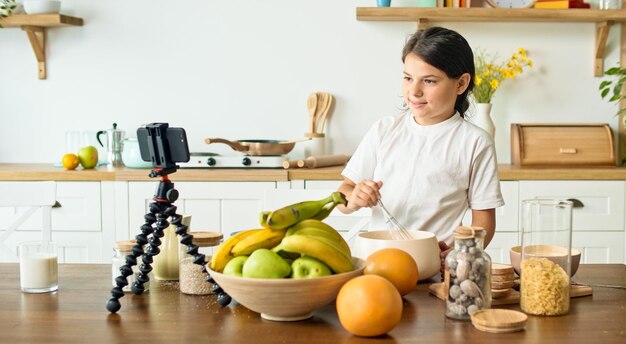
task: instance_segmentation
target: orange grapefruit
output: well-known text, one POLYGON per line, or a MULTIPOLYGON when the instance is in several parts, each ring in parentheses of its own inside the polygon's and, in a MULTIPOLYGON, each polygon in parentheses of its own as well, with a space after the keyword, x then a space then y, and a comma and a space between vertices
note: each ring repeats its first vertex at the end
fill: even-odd
POLYGON ((79 159, 77 155, 69 153, 70 154, 65 154, 62 158, 62 164, 66 169, 71 170, 75 169, 79 164, 79 159))
POLYGON ((398 289, 399 293, 403 296, 414 290, 417 284, 419 276, 419 272, 417 264, 410 254, 400 249, 394 248, 385 248, 371 254, 366 260, 366 266, 363 274, 372 274, 382 276, 388 280, 398 289))
POLYGON ((386 279, 376 275, 364 275, 352 279, 343 285, 338 294, 336 301, 336 308, 340 322, 347 331, 357 336, 370 337, 383 335, 392 330, 401 320, 403 306, 401 297, 394 285, 386 279))

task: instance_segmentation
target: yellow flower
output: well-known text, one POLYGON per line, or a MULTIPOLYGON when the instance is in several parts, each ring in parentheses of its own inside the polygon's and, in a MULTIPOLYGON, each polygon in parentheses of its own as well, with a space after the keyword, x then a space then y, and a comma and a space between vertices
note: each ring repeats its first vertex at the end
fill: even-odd
POLYGON ((501 62, 497 61, 496 56, 491 56, 483 51, 478 51, 475 55, 475 78, 473 95, 477 103, 489 103, 503 80, 510 79, 514 79, 523 72, 525 67, 532 68, 533 62, 527 56, 527 50, 520 48, 505 61, 501 62))

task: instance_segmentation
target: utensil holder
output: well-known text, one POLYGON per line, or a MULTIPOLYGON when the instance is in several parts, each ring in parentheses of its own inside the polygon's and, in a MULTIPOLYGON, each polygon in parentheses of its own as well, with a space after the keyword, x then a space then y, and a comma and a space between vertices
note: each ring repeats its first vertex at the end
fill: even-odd
POLYGON ((305 158, 313 156, 320 156, 325 155, 326 151, 325 146, 325 134, 315 133, 306 133, 305 136, 312 139, 303 143, 305 144, 304 150, 304 154, 305 158))

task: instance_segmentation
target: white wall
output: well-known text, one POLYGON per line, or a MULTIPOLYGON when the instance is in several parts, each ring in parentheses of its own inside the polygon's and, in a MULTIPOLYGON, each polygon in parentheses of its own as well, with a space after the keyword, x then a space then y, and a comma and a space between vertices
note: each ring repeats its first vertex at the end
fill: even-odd
MULTIPOLYGON (((0 162, 55 162, 65 153, 64 134, 67 130, 96 130, 109 128, 116 121, 120 128, 132 132, 143 123, 161 121, 186 128, 192 151, 232 152, 216 145, 208 146, 203 143, 205 137, 222 137, 232 139, 291 139, 301 137, 307 129, 306 97, 313 91, 328 91, 336 96, 336 107, 327 129, 329 151, 336 153, 351 153, 371 124, 381 116, 396 113, 401 104, 401 51, 405 38, 417 28, 414 22, 369 22, 356 20, 356 6, 374 6, 375 0, 232 0, 228 1, 206 0, 63 0, 62 13, 84 18, 84 26, 48 30, 48 80, 38 80, 35 58, 24 32, 18 29, 0 29, 0 162)), ((496 145, 500 163, 509 163, 509 127, 511 122, 608 122, 616 130, 615 106, 600 99, 598 89, 600 79, 593 77, 595 27, 593 23, 440 23, 462 33, 474 48, 480 47, 507 57, 521 46, 527 49, 536 66, 531 72, 505 84, 497 92, 492 110, 497 129, 496 145)), ((605 66, 615 66, 619 60, 619 24, 610 29, 605 66)))

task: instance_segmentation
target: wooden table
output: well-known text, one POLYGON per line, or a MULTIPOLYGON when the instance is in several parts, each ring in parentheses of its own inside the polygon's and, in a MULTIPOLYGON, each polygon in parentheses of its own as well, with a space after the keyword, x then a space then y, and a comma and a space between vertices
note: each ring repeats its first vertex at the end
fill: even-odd
MULTIPOLYGON (((349 334, 340 325, 333 305, 329 305, 317 311, 311 320, 289 323, 273 322, 261 319, 259 315, 239 305, 233 305, 223 308, 216 303, 215 296, 190 296, 179 293, 176 282, 154 284, 149 293, 139 296, 128 294, 122 300, 122 310, 117 314, 111 314, 104 310, 111 286, 111 265, 59 265, 60 288, 58 292, 47 294, 26 294, 19 291, 18 264, 0 264, 0 342, 5 343, 165 343, 197 342, 202 343, 359 343, 363 342, 412 343, 419 341, 425 343, 453 342, 474 343, 524 342, 529 343, 626 343, 626 290, 595 287, 593 295, 572 300, 569 315, 557 317, 540 317, 530 316, 524 332, 494 334, 478 331, 468 322, 447 319, 444 314, 444 302, 428 294, 427 284, 419 284, 418 290, 406 296, 402 322, 385 337, 373 339, 356 337, 349 334)), ((582 265, 574 279, 579 282, 626 285, 626 265, 582 265)), ((511 305, 511 309, 519 309, 518 305, 511 305)))

